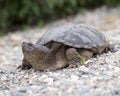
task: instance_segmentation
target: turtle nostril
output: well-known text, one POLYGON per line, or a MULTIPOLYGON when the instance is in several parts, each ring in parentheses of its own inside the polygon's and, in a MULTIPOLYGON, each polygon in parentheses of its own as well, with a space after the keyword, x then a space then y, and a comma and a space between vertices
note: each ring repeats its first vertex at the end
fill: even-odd
POLYGON ((23 42, 22 46, 26 47, 24 46, 28 47, 26 46, 32 46, 34 45, 30 42, 23 42))

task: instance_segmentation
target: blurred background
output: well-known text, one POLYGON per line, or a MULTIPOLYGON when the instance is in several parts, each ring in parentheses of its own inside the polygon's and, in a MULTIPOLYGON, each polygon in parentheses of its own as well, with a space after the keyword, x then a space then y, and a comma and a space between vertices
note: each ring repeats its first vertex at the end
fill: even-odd
POLYGON ((112 8, 120 5, 120 0, 0 0, 0 35, 5 34, 9 32, 13 32, 17 30, 24 29, 30 27, 32 27, 36 26, 40 27, 46 24, 47 23, 52 21, 57 20, 60 18, 65 18, 69 16, 72 16, 78 13, 82 13, 86 11, 86 10, 90 10, 103 6, 107 6, 108 8, 112 8))
POLYGON ((29 42, 36 43, 40 37, 52 27, 57 25, 66 24, 70 22, 76 24, 83 23, 93 27, 101 32, 105 35, 107 40, 115 44, 116 48, 120 49, 120 0, 0 0, 0 96, 120 96, 120 50, 116 52, 110 52, 97 56, 97 58, 90 59, 85 65, 81 65, 79 68, 65 69, 60 70, 53 72, 37 72, 33 70, 18 70, 17 67, 22 64, 23 55, 21 46, 24 41, 29 42))

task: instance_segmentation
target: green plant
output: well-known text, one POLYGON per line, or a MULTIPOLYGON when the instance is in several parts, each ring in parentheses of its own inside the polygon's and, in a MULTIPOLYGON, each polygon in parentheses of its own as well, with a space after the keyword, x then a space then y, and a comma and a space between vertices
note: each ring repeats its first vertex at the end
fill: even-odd
POLYGON ((12 30, 11 31, 15 30, 19 28, 24 28, 26 26, 37 26, 35 25, 41 26, 45 23, 50 21, 53 20, 66 16, 75 14, 80 11, 84 11, 87 8, 94 8, 98 6, 100 6, 104 4, 110 7, 114 7, 115 6, 120 5, 120 0, 0 0, 0 32, 8 32, 8 30, 12 30))

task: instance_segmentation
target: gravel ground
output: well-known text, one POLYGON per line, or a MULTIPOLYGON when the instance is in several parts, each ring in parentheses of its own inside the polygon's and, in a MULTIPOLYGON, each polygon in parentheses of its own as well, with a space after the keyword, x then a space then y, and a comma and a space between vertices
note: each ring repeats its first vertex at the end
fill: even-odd
POLYGON ((11 33, 3 37, 0 37, 0 77, 1 75, 0 82, 0 96, 120 96, 120 49, 119 51, 120 45, 120 12, 120 8, 108 9, 104 7, 100 8, 92 11, 86 12, 83 14, 77 14, 77 15, 73 17, 69 17, 66 19, 59 20, 50 24, 47 25, 43 28, 39 28, 23 31, 18 31, 14 33, 11 33), (54 72, 40 72, 33 70, 35 69, 25 70, 18 70, 17 67, 21 64, 23 56, 21 50, 21 45, 23 41, 29 41, 36 42, 40 36, 41 36, 47 31, 49 27, 57 25, 57 24, 68 23, 68 22, 79 23, 85 23, 98 29, 105 34, 108 40, 113 43, 117 45, 114 46, 118 49, 118 51, 113 53, 111 52, 105 53, 101 55, 97 56, 97 58, 91 58, 90 60, 86 61, 85 65, 82 65, 78 67, 80 68, 64 69, 58 70, 54 72))

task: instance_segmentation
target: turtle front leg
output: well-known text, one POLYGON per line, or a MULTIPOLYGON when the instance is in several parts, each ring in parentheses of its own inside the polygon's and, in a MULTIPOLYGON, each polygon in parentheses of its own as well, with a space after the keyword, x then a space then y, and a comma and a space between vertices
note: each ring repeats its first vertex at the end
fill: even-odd
POLYGON ((73 68, 78 67, 81 62, 81 59, 77 57, 79 56, 77 55, 80 55, 75 48, 69 48, 66 52, 66 57, 69 65, 68 68, 73 68))
POLYGON ((69 68, 78 67, 80 63, 81 64, 84 64, 86 60, 87 60, 93 56, 93 52, 89 50, 84 49, 80 49, 70 48, 66 51, 66 56, 69 64, 69 68))
POLYGON ((78 57, 81 59, 83 64, 85 63, 85 61, 93 57, 93 52, 91 50, 85 49, 77 49, 78 53, 79 53, 78 57))
POLYGON ((26 58, 23 58, 22 63, 19 67, 18 65, 18 70, 19 68, 23 70, 27 70, 33 67, 31 65, 27 60, 24 59, 26 58))

